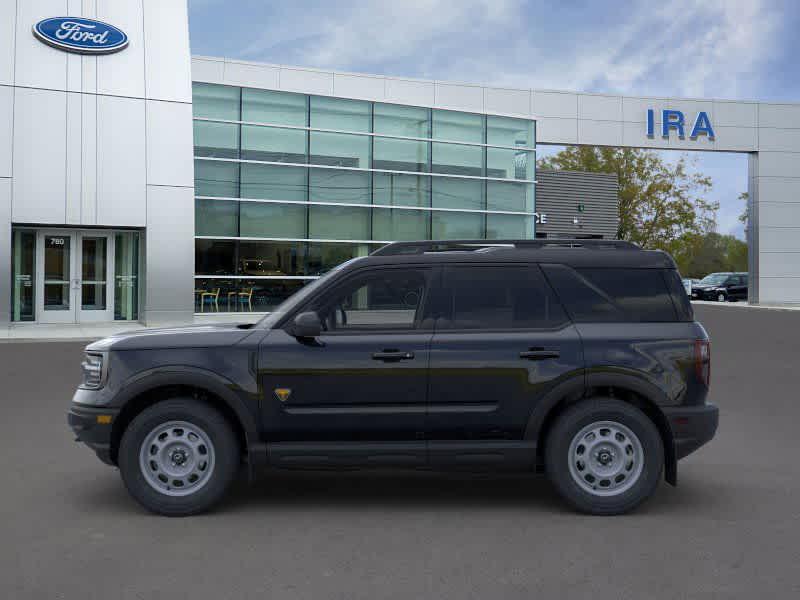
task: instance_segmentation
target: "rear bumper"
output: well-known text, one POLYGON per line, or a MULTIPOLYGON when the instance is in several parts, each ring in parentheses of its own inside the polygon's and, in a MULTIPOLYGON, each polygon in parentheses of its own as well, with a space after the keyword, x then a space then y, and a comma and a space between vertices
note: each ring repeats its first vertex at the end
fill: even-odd
POLYGON ((677 459, 682 459, 713 439, 718 426, 719 414, 718 406, 711 404, 704 404, 699 406, 686 406, 670 408, 664 408, 664 413, 668 420, 673 432, 675 450, 677 459))
POLYGON ((73 403, 67 414, 67 421, 75 436, 75 440, 83 443, 90 447, 97 455, 100 460, 109 465, 114 465, 110 455, 111 435, 113 423, 120 411, 114 409, 90 407, 73 403), (103 417, 99 421, 97 417, 103 417))

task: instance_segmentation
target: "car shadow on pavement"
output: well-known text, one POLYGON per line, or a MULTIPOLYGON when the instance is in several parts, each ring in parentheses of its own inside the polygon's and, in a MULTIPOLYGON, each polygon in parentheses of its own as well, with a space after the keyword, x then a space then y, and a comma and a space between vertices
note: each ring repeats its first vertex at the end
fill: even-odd
MULTIPOLYGON (((506 474, 461 472, 457 473, 437 473, 398 470, 308 471, 267 470, 250 483, 244 472, 212 514, 220 516, 261 510, 330 509, 448 509, 527 509, 553 514, 568 514, 573 512, 559 497, 545 476, 513 473, 506 474)), ((726 494, 702 481, 683 480, 677 489, 663 482, 652 498, 633 514, 663 514, 712 510, 726 494)), ((96 478, 94 485, 83 485, 72 490, 69 495, 83 509, 108 513, 147 514, 128 494, 118 476, 96 478)))

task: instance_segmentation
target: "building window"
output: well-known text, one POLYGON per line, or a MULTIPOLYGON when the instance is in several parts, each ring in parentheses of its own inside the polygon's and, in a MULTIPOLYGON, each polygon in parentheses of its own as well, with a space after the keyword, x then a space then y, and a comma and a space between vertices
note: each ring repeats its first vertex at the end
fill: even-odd
POLYGON ((532 221, 532 217, 521 215, 491 214, 487 214, 487 228, 486 237, 489 239, 526 239, 530 238, 533 231, 532 221))
POLYGON ((430 138, 430 126, 429 109, 423 108, 397 105, 376 103, 374 107, 374 132, 379 134, 419 138, 430 138))
POLYGON ((241 198, 302 201, 307 201, 307 169, 300 167, 296 167, 241 163, 241 198))
POLYGON ((423 141, 375 137, 374 145, 373 167, 377 169, 401 171, 413 171, 425 172, 429 171, 428 160, 428 154, 429 142, 423 141))
POLYGON ((533 212, 533 185, 525 183, 504 182, 494 181, 487 181, 487 210, 494 211, 533 212))
POLYGON ((281 297, 347 259, 366 254, 377 245, 389 240, 534 237, 535 123, 530 120, 367 101, 198 83, 194 85, 195 103, 196 277, 205 299, 196 299, 196 310, 255 310, 275 305, 281 297), (276 260, 273 244, 293 244, 291 277, 285 269, 265 268, 276 260), (268 286, 257 281, 282 281, 268 286))
POLYGON ((310 127, 318 129, 327 129, 358 132, 370 132, 370 102, 336 98, 312 96, 310 104, 310 127))
POLYGON ((481 213, 466 213, 434 211, 432 214, 432 239, 481 239, 485 238, 485 215, 481 213))
POLYGON ((309 210, 309 239, 354 240, 365 240, 370 239, 370 209, 366 208, 310 205, 309 210))
POLYGON ((114 308, 114 320, 137 320, 139 304, 139 232, 120 232, 115 234, 114 259, 114 277, 115 281, 114 308))
POLYGON ((193 98, 193 113, 195 117, 238 121, 240 117, 240 88, 202 83, 194 83, 192 92, 193 98))
POLYGON ((433 142, 432 147, 432 172, 479 177, 484 176, 483 161, 484 148, 480 146, 465 145, 433 142))
POLYGON ((241 241, 239 249, 239 263, 237 273, 239 275, 262 277, 268 276, 272 277, 281 276, 305 276, 306 242, 283 242, 267 241, 263 242, 249 241, 241 241))
POLYGON ((370 173, 362 171, 352 171, 336 169, 311 169, 309 173, 309 201, 314 202, 330 202, 360 204, 370 204, 370 173))
POLYGON ((312 131, 310 137, 310 163, 317 165, 357 168, 369 169, 370 143, 370 138, 366 136, 347 134, 320 132, 312 131))
POLYGON ((374 204, 383 205, 410 206, 430 206, 430 194, 431 178, 427 176, 389 173, 374 173, 373 178, 373 198, 374 204))
POLYGON ((235 124, 205 121, 194 121, 194 137, 195 155, 203 157, 230 158, 239 158, 239 125, 235 124))
POLYGON ((308 97, 301 94, 244 88, 242 92, 242 120, 250 122, 297 126, 302 127, 307 126, 308 110, 308 97))
POLYGON ((35 261, 36 235, 34 231, 14 230, 12 238, 11 260, 12 264, 12 321, 35 321, 34 299, 35 281, 35 261))
POLYGON ((430 215, 429 211, 401 209, 374 208, 372 212, 373 217, 372 234, 374 239, 401 241, 406 240, 422 240, 430 238, 430 215))
POLYGON ((254 125, 242 125, 241 134, 241 159, 271 162, 298 163, 302 164, 307 162, 306 147, 306 130, 266 127, 254 125))
POLYGON ((238 214, 239 210, 238 201, 233 201, 198 198, 195 203, 195 235, 203 236, 235 237, 239 235, 239 223, 238 214))
POLYGON ((195 180, 195 194, 199 196, 222 197, 235 198, 239 196, 239 163, 230 162, 203 160, 195 160, 194 168, 195 180))
POLYGON ((432 137, 437 140, 478 143, 484 143, 484 119, 483 115, 445 110, 432 110, 432 137))
POLYGON ((432 185, 432 206, 438 208, 481 210, 485 207, 483 194, 484 190, 484 181, 476 179, 444 178, 433 178, 432 185))
POLYGON ((487 142, 489 145, 513 147, 523 147, 530 148, 535 147, 534 127, 535 123, 529 120, 506 117, 494 116, 487 116, 487 142))
POLYGON ((240 236, 245 237, 286 238, 306 238, 307 213, 308 207, 302 204, 284 204, 242 201, 239 206, 240 218, 240 236))

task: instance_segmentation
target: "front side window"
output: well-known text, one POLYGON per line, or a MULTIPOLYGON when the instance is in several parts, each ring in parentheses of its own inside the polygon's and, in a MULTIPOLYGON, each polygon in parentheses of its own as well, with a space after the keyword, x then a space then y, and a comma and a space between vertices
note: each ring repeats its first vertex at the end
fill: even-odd
POLYGON ((420 325, 427 287, 427 269, 382 269, 369 271, 350 280, 319 301, 312 309, 317 311, 327 331, 391 330, 404 330, 417 329, 420 325))
POLYGON ((531 266, 459 266, 446 268, 445 283, 441 292, 440 318, 437 322, 437 329, 502 330, 549 328, 558 327, 567 321, 565 314, 537 267, 531 266))

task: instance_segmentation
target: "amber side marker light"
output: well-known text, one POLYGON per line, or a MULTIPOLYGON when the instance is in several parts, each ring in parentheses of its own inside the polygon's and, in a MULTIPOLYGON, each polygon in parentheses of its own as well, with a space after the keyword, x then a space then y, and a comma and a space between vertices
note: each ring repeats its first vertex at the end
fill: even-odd
POLYGON ((97 415, 96 418, 96 422, 99 424, 110 424, 112 421, 112 416, 110 415, 97 415))

